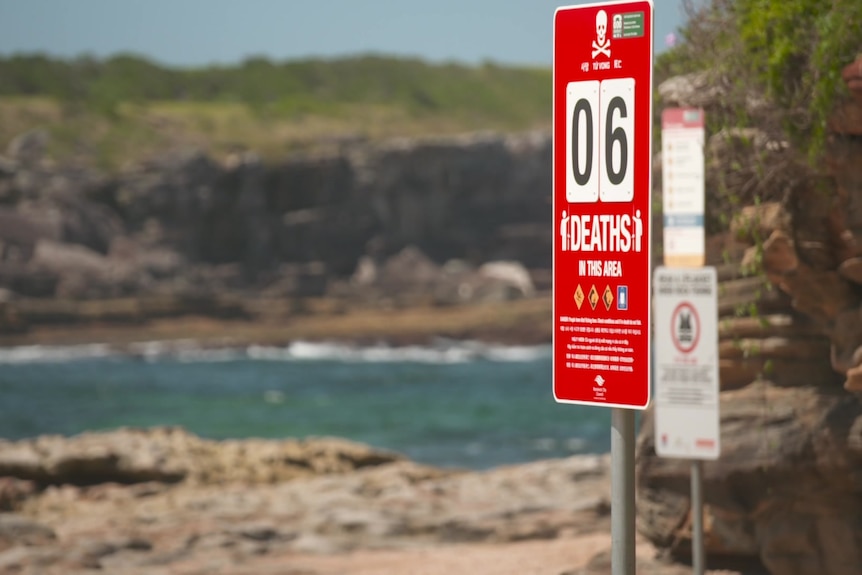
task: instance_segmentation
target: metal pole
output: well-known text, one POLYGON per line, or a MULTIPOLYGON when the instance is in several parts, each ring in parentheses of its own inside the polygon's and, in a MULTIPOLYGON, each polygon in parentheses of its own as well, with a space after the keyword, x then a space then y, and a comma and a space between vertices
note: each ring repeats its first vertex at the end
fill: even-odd
POLYGON ((612 461, 611 525, 612 533, 612 575, 635 575, 635 477, 634 469, 635 457, 635 415, 633 410, 617 408, 612 408, 611 449, 612 461))
POLYGON ((694 575, 703 575, 705 567, 704 545, 703 538, 703 502, 702 479, 702 462, 698 460, 694 460, 691 464, 691 502, 692 524, 692 545, 693 571, 694 575))

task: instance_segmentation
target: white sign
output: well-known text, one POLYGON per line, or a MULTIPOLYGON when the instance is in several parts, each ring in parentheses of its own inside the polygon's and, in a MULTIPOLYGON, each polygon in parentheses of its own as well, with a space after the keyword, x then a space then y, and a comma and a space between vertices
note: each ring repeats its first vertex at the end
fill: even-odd
POLYGON ((635 83, 632 77, 600 81, 569 82, 566 93, 566 121, 567 201, 571 203, 594 203, 600 198, 602 202, 631 202, 634 195, 634 170, 630 169, 630 164, 634 158, 634 103, 635 83))
POLYGON ((696 267, 704 265, 705 236, 704 231, 704 114, 702 110, 676 108, 664 110, 662 117, 663 221, 664 225, 663 242, 665 264, 674 267, 681 266, 696 267))
POLYGON ((718 299, 717 276, 714 268, 671 268, 661 267, 656 270, 654 279, 655 329, 655 441, 657 454, 661 456, 694 459, 717 459, 720 451, 718 351, 718 299))

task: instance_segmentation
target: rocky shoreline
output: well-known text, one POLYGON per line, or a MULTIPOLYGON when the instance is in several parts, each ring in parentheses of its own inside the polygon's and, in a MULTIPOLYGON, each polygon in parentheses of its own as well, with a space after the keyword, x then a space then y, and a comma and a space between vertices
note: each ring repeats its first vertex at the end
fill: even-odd
POLYGON ((370 307, 343 308, 331 300, 317 300, 301 313, 282 315, 275 308, 270 315, 255 319, 228 319, 195 315, 151 320, 134 324, 100 322, 85 324, 60 324, 32 326, 24 333, 0 334, 0 347, 102 344, 123 351, 145 342, 162 342, 181 346, 190 342, 205 348, 244 348, 251 345, 286 346, 295 341, 340 342, 361 345, 385 343, 392 346, 409 345, 427 345, 440 338, 481 341, 498 344, 527 345, 550 343, 551 301, 546 295, 506 302, 453 306, 419 306, 403 309, 382 309, 370 307))
MULTIPOLYGON (((610 540, 609 456, 580 456, 475 472, 422 466, 397 455, 339 439, 209 441, 174 427, 84 434, 70 438, 44 437, 0 444, 0 573, 55 574, 106 572, 115 574, 212 573, 231 574, 252 573, 323 575, 339 573, 543 573, 562 575, 606 573, 610 540)), ((691 568, 657 559, 654 547, 639 539, 639 573, 683 574, 691 568)))

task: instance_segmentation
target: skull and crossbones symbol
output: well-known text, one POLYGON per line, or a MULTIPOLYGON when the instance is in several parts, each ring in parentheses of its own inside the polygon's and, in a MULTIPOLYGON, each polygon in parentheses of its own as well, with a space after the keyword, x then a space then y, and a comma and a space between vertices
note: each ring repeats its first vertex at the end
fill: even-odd
POLYGON ((610 59, 611 54, 610 51, 610 40, 607 36, 607 30, 608 18, 607 14, 604 10, 600 10, 596 16, 596 35, 597 39, 592 42, 592 58, 595 59, 599 54, 603 54, 610 59))

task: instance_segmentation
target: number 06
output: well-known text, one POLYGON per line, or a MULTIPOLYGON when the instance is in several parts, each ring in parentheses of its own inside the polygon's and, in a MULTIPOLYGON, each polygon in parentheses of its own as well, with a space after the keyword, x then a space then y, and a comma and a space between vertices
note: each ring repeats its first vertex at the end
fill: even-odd
POLYGON ((567 200, 572 203, 592 203, 600 199, 604 202, 628 202, 633 200, 634 124, 634 79, 625 78, 613 80, 572 82, 567 85, 566 96, 566 157, 567 171, 566 194, 567 200))

